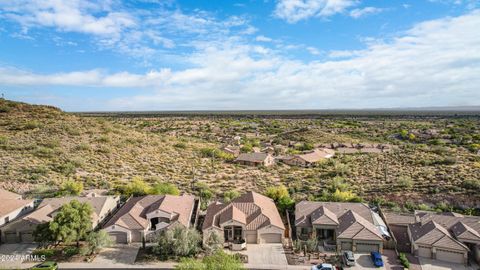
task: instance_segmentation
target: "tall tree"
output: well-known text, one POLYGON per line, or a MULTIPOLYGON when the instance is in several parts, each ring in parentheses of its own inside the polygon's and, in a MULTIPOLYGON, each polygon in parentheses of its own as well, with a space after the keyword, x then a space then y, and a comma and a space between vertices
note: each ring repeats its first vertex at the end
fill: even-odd
POLYGON ((85 238, 92 229, 92 223, 91 218, 93 211, 92 207, 87 203, 81 203, 77 200, 72 200, 70 203, 63 205, 52 221, 50 222, 49 227, 52 232, 55 241, 69 243, 76 242, 78 247, 80 240, 85 238))

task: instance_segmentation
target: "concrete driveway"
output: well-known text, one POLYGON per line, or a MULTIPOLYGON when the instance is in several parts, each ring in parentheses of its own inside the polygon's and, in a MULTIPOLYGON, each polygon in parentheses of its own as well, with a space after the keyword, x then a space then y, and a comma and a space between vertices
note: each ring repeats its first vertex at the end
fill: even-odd
POLYGON ((460 264, 450 263, 444 262, 437 260, 433 260, 425 258, 421 258, 419 257, 420 264, 422 268, 422 270, 454 270, 452 269, 459 270, 478 270, 480 266, 476 265, 467 266, 460 264))
POLYGON ((4 244, 0 245, 0 254, 3 261, 0 262, 1 268, 10 269, 23 268, 28 265, 29 266, 33 265, 39 262, 29 262, 26 264, 22 264, 23 260, 27 255, 31 255, 33 251, 37 248, 38 244, 28 244, 18 243, 16 244, 4 244))
POLYGON ((239 252, 248 256, 248 265, 288 265, 285 253, 282 244, 247 244, 247 250, 239 252))
POLYGON ((112 266, 119 265, 131 265, 135 263, 135 260, 140 247, 140 245, 134 245, 118 245, 104 249, 96 256, 92 262, 92 265, 108 265, 112 266))
MULTIPOLYGON (((354 254, 356 261, 356 265, 352 267, 346 269, 358 270, 369 269, 389 269, 385 267, 381 267, 379 268, 375 267, 370 257, 370 254, 364 253, 356 253, 354 254)), ((382 258, 384 261, 385 263, 385 258, 382 258)))

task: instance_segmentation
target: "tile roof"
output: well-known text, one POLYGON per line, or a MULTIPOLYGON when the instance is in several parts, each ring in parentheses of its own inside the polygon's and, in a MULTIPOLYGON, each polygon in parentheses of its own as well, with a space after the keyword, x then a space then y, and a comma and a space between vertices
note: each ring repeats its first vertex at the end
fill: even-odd
POLYGON ((460 250, 469 250, 462 242, 465 241, 480 242, 480 217, 474 216, 466 216, 456 213, 449 212, 445 213, 439 213, 428 211, 416 211, 415 213, 416 223, 409 226, 411 232, 415 242, 421 244, 430 244, 442 248, 460 250))
POLYGON ((9 199, 22 199, 22 196, 18 194, 2 189, 0 189, 0 197, 2 200, 9 199))
POLYGON ((318 208, 313 212, 312 211, 311 218, 312 224, 319 224, 334 225, 338 225, 339 221, 336 215, 325 207, 323 206, 322 206, 318 208))
POLYGON ((105 203, 109 197, 105 196, 99 197, 83 197, 71 196, 71 197, 49 198, 44 199, 40 204, 39 207, 45 206, 46 205, 50 205, 54 211, 58 210, 60 208, 64 205, 69 203, 74 200, 76 200, 80 202, 81 203, 87 203, 91 205, 95 214, 99 215, 104 207, 105 203))
POLYGON ((5 216, 17 210, 25 207, 33 202, 33 200, 13 199, 2 199, 0 203, 1 204, 0 211, 0 217, 5 216))
POLYGON ((255 192, 250 191, 237 198, 228 204, 224 204, 217 202, 215 202, 209 205, 203 226, 203 230, 213 227, 219 228, 222 223, 229 220, 235 220, 241 223, 245 224, 247 230, 257 230, 268 225, 272 225, 283 229, 285 228, 274 202, 269 198, 255 192))
POLYGON ((297 203, 295 207, 295 226, 312 226, 312 221, 311 216, 318 208, 323 207, 332 213, 338 218, 348 211, 352 210, 373 225, 374 223, 371 210, 366 204, 360 203, 336 202, 320 202, 302 201, 297 203))
POLYGON ((53 212, 57 211, 64 205, 69 203, 75 199, 81 203, 87 203, 92 206, 93 212, 92 223, 93 221, 94 226, 100 222, 99 218, 104 211, 105 213, 105 207, 109 200, 114 200, 114 196, 91 197, 69 196, 71 197, 51 198, 47 198, 43 200, 35 211, 31 215, 36 219, 41 220, 43 219, 48 220, 47 215, 51 217, 53 212), (52 209, 48 214, 46 209, 52 209), (43 208, 48 205, 51 208, 43 208), (43 212, 38 210, 43 209, 43 212))
POLYGON ((406 225, 415 223, 415 216, 414 214, 406 213, 384 212, 384 214, 387 224, 392 225, 406 225))
POLYGON ((147 195, 139 197, 131 197, 122 207, 103 227, 108 227, 112 225, 118 225, 130 229, 147 229, 149 225, 149 221, 147 219, 147 214, 159 210, 170 214, 173 216, 172 220, 179 222, 187 227, 189 227, 191 215, 194 205, 195 198, 190 195, 175 196, 173 195, 147 195))
POLYGON ((433 247, 452 249, 463 251, 468 250, 466 246, 451 236, 447 229, 446 229, 439 224, 432 220, 425 223, 419 222, 414 224, 410 224, 409 227, 410 232, 415 243, 420 245, 435 246, 433 247))
POLYGON ((256 162, 264 162, 267 157, 270 155, 266 153, 256 152, 254 153, 243 153, 238 156, 235 161, 239 161, 256 162))
POLYGON ((361 240, 378 240, 382 242, 383 238, 378 228, 358 214, 351 210, 350 210, 345 213, 339 218, 339 228, 337 232, 337 238, 343 238, 361 240))
POLYGON ((306 161, 310 163, 312 163, 320 161, 322 159, 328 158, 332 157, 335 153, 335 151, 330 149, 323 148, 321 149, 315 149, 312 151, 297 155, 295 156, 306 161))

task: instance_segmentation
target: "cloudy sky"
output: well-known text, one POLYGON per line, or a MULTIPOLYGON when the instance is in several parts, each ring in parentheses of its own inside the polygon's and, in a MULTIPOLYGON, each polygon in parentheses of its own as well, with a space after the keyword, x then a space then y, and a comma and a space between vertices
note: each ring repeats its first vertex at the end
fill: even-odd
POLYGON ((235 1, 213 0, 136 0, 124 1, 0 0, 0 91, 9 99, 57 106, 69 111, 287 109, 371 108, 480 105, 480 0, 398 0, 378 1, 356 0, 259 0, 235 1))

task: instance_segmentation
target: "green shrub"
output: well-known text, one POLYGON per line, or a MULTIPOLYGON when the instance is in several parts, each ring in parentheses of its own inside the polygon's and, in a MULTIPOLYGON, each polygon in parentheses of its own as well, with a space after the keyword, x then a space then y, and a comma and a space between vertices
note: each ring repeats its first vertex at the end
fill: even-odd
POLYGON ((462 187, 469 190, 475 191, 479 191, 480 189, 480 180, 478 179, 467 179, 462 182, 462 187))
POLYGON ((72 180, 68 180, 64 182, 63 182, 60 188, 59 194, 57 195, 62 196, 76 196, 80 195, 84 188, 82 182, 80 182, 72 180))
POLYGON ((28 121, 23 125, 22 130, 29 130, 37 128, 39 128, 43 125, 37 121, 28 121))
POLYGON ((200 151, 202 157, 215 158, 226 160, 232 160, 236 158, 232 155, 233 154, 227 153, 218 149, 212 148, 206 147, 208 148, 201 148, 200 151))
POLYGON ((49 148, 43 147, 44 146, 39 146, 34 150, 33 154, 38 157, 45 158, 51 158, 55 156, 55 151, 49 148))
POLYGON ((410 266, 410 264, 405 254, 404 253, 400 253, 398 259, 399 257, 400 262, 404 267, 405 268, 409 268, 410 266))
POLYGON ((184 142, 180 142, 173 145, 175 146, 173 147, 181 149, 186 149, 187 147, 187 146, 184 142))
POLYGON ((190 257, 196 255, 201 250, 200 245, 202 239, 198 231, 194 228, 188 229, 181 227, 174 227, 173 229, 161 231, 157 239, 157 245, 153 247, 153 252, 158 255, 160 259, 165 260, 171 258, 186 257, 190 257))
POLYGON ((173 184, 169 183, 156 183, 150 190, 150 194, 164 195, 165 194, 175 195, 179 195, 180 193, 179 189, 173 184))
POLYGON ((399 187, 404 188, 412 188, 414 183, 412 179, 410 177, 402 176, 400 177, 399 177, 397 182, 399 186, 399 187))
POLYGON ((69 257, 79 254, 79 248, 75 247, 71 247, 71 246, 69 247, 65 247, 62 252, 68 257, 69 257))
POLYGON ((55 249, 41 248, 42 249, 37 249, 32 252, 33 255, 41 256, 45 256, 47 258, 54 256, 56 254, 56 250, 55 249))

